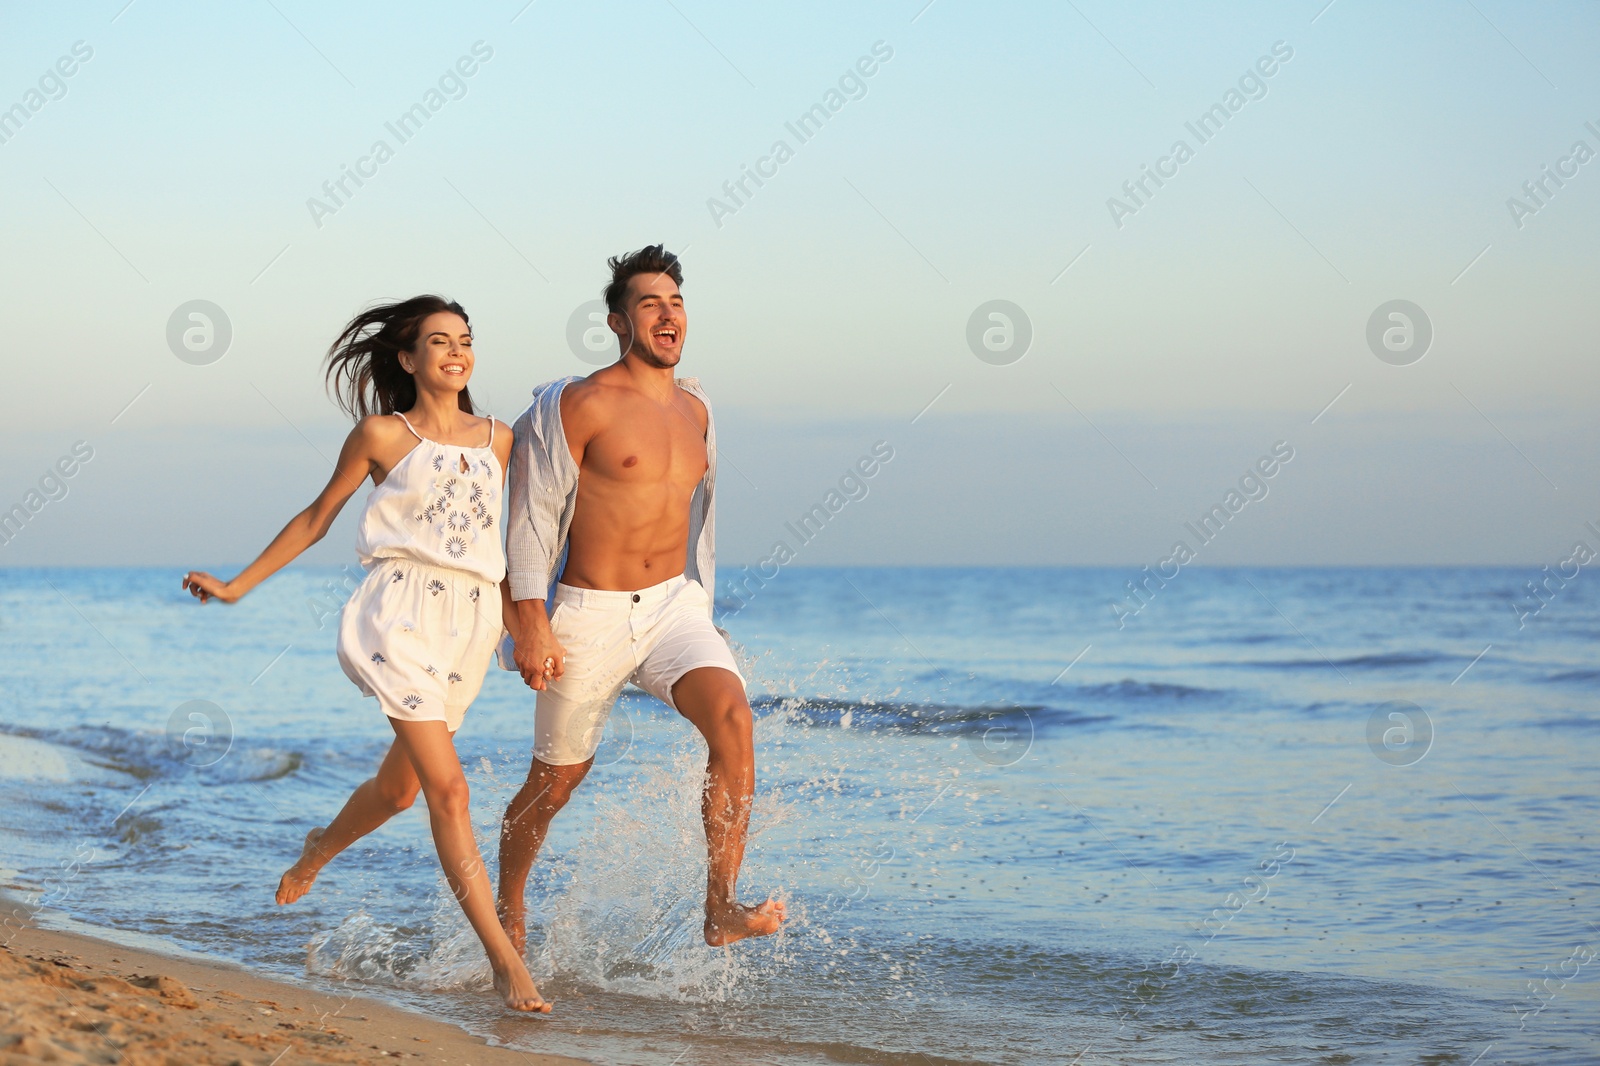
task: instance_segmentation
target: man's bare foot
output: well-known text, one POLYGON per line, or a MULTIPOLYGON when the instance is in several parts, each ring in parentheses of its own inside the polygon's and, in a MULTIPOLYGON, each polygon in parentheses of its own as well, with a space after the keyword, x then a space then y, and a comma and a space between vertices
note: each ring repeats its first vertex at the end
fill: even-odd
POLYGON ((513 910, 503 905, 497 908, 501 925, 520 958, 526 955, 526 925, 525 910, 520 908, 513 910))
POLYGON ((709 903, 703 934, 708 945, 721 946, 750 937, 770 935, 778 930, 787 916, 784 902, 770 899, 757 907, 749 907, 737 904, 713 908, 709 903))
POLYGON ((494 987, 501 996, 506 1007, 512 1010, 525 1012, 550 1013, 553 1004, 543 999, 520 958, 504 969, 494 968, 494 987))
POLYGON ((276 894, 276 901, 279 905, 292 904, 308 892, 324 862, 316 846, 326 827, 319 827, 311 829, 306 836, 301 857, 282 875, 276 894))

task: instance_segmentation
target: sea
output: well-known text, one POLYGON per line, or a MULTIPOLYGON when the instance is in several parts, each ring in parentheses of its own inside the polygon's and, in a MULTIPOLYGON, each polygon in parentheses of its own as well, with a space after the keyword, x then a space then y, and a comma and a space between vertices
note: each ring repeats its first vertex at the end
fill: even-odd
MULTIPOLYGON (((699 809, 705 745, 676 713, 633 689, 618 702, 593 772, 555 824, 530 886, 530 969, 556 1010, 547 1017, 512 1016, 496 1005, 482 953, 442 882, 421 802, 339 857, 298 904, 276 907, 272 892, 308 829, 325 823, 382 758, 392 735, 379 709, 343 676, 333 654, 338 610, 361 573, 353 568, 290 569, 235 606, 194 603, 169 569, 9 569, 0 583, 0 883, 52 923, 235 962, 324 992, 331 1020, 373 996, 446 1020, 499 1044, 625 1066, 744 1064, 1571 1064, 1600 1062, 1600 780, 1600 578, 1582 573, 1558 586, 1535 568, 1190 569, 1129 599, 1134 572, 1111 569, 789 568, 750 596, 717 601, 749 682, 759 777, 741 896, 785 899, 791 918, 779 936, 710 949, 700 937, 705 856, 699 809)), ((534 699, 515 674, 494 669, 457 738, 480 840, 492 866, 500 816, 529 767, 534 699)))

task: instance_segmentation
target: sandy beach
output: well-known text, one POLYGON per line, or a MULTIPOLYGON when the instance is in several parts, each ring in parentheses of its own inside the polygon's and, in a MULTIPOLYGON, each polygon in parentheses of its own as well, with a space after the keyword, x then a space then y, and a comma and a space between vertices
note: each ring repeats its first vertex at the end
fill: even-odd
POLYGON ((266 978, 225 963, 173 957, 72 933, 39 928, 17 911, 21 929, 8 925, 8 940, 0 950, 0 1066, 89 1063, 134 1066, 190 1066, 201 1063, 222 1066, 285 1066, 403 1061, 461 1064, 562 1066, 583 1060, 493 1047, 453 1026, 358 996, 334 996, 305 986, 266 978))

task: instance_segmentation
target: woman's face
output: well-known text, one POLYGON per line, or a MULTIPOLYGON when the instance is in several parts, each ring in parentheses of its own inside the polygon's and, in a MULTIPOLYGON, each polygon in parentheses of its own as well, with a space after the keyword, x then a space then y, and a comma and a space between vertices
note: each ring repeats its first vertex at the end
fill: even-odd
POLYGON ((471 331, 466 321, 458 314, 451 312, 436 312, 423 320, 415 349, 400 356, 401 366, 413 375, 419 391, 458 392, 466 386, 474 366, 471 331))

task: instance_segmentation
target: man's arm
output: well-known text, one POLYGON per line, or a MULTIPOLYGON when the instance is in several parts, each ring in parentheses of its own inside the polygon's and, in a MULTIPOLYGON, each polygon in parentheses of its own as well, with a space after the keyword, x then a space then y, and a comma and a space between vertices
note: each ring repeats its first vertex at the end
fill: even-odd
POLYGON ((501 585, 502 602, 504 622, 513 639, 513 658, 516 668, 530 688, 539 691, 547 687, 547 681, 560 678, 564 672, 565 649, 556 638, 550 625, 544 598, 514 601, 508 582, 501 585))
POLYGON ((513 443, 507 470, 506 543, 507 579, 513 601, 545 596, 559 534, 560 509, 563 504, 548 458, 540 455, 540 445, 533 428, 533 420, 537 415, 537 403, 517 420, 513 432, 513 443))
POLYGON ((502 585, 503 615, 513 641, 515 666, 529 687, 542 691, 548 680, 562 676, 565 652, 551 631, 544 598, 559 549, 561 521, 568 493, 534 430, 540 400, 516 422, 507 480, 507 544, 508 580, 502 585))

